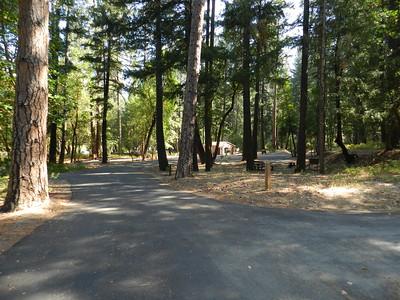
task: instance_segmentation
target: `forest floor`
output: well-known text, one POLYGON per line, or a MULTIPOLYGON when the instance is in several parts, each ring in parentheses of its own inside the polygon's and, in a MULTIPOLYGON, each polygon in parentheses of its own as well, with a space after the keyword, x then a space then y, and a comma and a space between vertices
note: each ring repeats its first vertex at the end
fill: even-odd
POLYGON ((266 191, 264 185, 264 172, 246 172, 244 163, 239 161, 223 162, 216 164, 211 172, 205 172, 201 170, 192 177, 176 180, 171 176, 160 176, 161 180, 175 190, 187 191, 219 200, 265 207, 284 208, 293 208, 311 210, 357 212, 386 212, 391 213, 400 212, 400 151, 385 154, 377 152, 372 153, 364 151, 356 153, 360 156, 358 165, 349 167, 344 164, 340 155, 334 153, 327 157, 327 164, 329 168, 327 175, 321 175, 317 172, 311 170, 301 174, 294 174, 293 169, 288 168, 288 163, 273 163, 274 167, 272 178, 273 189, 266 191))

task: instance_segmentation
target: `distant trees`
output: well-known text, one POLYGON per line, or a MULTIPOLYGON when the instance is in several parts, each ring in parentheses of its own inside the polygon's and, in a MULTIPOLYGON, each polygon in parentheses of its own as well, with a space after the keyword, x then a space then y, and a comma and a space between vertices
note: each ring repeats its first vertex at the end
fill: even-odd
POLYGON ((48 200, 47 157, 46 137, 47 129, 48 95, 48 85, 47 81, 48 71, 48 24, 49 18, 48 1, 33 0, 33 1, 19 1, 19 32, 18 53, 16 73, 16 99, 14 107, 12 160, 8 188, 6 198, 1 211, 12 211, 21 207, 29 207, 48 200))

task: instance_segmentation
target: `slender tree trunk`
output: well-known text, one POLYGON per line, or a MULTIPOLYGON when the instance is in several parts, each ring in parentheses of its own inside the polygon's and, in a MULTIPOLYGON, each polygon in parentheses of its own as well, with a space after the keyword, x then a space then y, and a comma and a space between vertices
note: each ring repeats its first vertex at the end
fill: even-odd
POLYGON ((186 83, 184 103, 181 137, 180 142, 180 151, 175 179, 190 176, 192 173, 192 159, 193 143, 196 115, 197 93, 198 80, 200 71, 202 38, 202 32, 204 13, 204 0, 194 0, 192 3, 192 16, 190 40, 188 58, 187 76, 186 83))
POLYGON ((0 211, 7 212, 20 208, 33 206, 48 201, 47 154, 46 137, 48 105, 48 23, 49 19, 48 0, 33 0, 31 1, 19 1, 19 12, 18 31, 19 39, 17 65, 16 98, 13 122, 13 147, 12 162, 6 198, 0 211))
POLYGON ((201 139, 199 128, 199 127, 196 120, 195 123, 195 130, 194 137, 196 145, 196 151, 199 156, 200 160, 200 163, 203 164, 205 163, 205 152, 201 139))
POLYGON ((154 35, 155 40, 156 54, 156 137, 158 158, 159 168, 160 171, 166 171, 168 166, 168 161, 165 148, 165 142, 163 126, 163 82, 162 41, 161 25, 162 20, 161 9, 161 0, 156 0, 157 10, 156 27, 154 35))
POLYGON ((336 135, 335 142, 341 149, 346 162, 351 164, 354 160, 354 156, 351 155, 343 142, 342 122, 341 103, 340 90, 341 92, 341 79, 343 71, 341 64, 340 56, 339 51, 340 37, 338 36, 336 40, 335 53, 335 89, 336 121, 336 135))
POLYGON ((59 164, 64 164, 65 157, 66 145, 66 124, 65 120, 64 120, 61 126, 61 140, 60 151, 59 160, 59 164))
POLYGON ((51 122, 50 127, 50 136, 49 155, 49 163, 54 163, 54 165, 57 161, 57 125, 55 122, 51 122))
POLYGON ((256 88, 255 86, 256 91, 254 105, 253 127, 253 130, 252 135, 253 133, 252 142, 253 146, 252 151, 253 159, 257 159, 258 141, 258 133, 259 123, 260 107, 259 109, 260 103, 260 58, 261 46, 259 41, 257 41, 256 69, 255 72, 256 88))
POLYGON ((262 83, 261 98, 261 103, 262 103, 260 112, 261 125, 260 123, 261 131, 261 145, 262 149, 265 149, 265 119, 264 112, 266 107, 265 98, 264 100, 265 95, 265 91, 264 82, 262 83))
MULTIPOLYGON (((211 171, 212 166, 213 162, 212 155, 212 103, 214 94, 213 71, 213 58, 209 57, 206 63, 206 74, 207 86, 205 94, 204 103, 204 119, 205 141, 205 171, 211 171)), ((207 14, 206 37, 206 43, 211 51, 214 47, 215 23, 215 0, 212 0, 211 7, 210 6, 210 0, 207 0, 207 14), (210 16, 210 9, 211 11, 211 19, 210 16), (211 30, 210 27, 210 20, 211 22, 211 30)))
POLYGON ((325 106, 326 100, 325 79, 326 77, 325 72, 325 68, 326 60, 325 62, 326 44, 326 0, 321 0, 320 9, 320 42, 318 70, 318 90, 319 94, 318 103, 318 146, 319 166, 319 170, 321 174, 325 174, 325 106))
MULTIPOLYGON (((67 90, 65 85, 64 83, 63 94, 64 99, 63 102, 63 119, 61 131, 61 142, 59 160, 59 164, 64 164, 66 147, 66 127, 67 109, 66 102, 67 94, 67 90)), ((66 22, 65 33, 64 66, 63 72, 65 77, 66 77, 68 72, 69 66, 69 60, 68 56, 69 48, 69 44, 70 22, 70 12, 68 8, 67 9, 66 22)))
POLYGON ((118 154, 121 155, 122 155, 122 124, 121 113, 120 96, 119 91, 117 91, 117 110, 118 128, 118 154))
POLYGON ((304 171, 306 167, 306 117, 307 113, 308 91, 308 70, 309 48, 309 0, 304 0, 303 32, 302 45, 302 56, 301 79, 301 86, 300 109, 300 113, 298 134, 297 149, 297 163, 296 170, 297 172, 304 171))
POLYGON ((142 159, 144 162, 146 154, 150 143, 151 137, 156 121, 156 114, 154 114, 153 117, 152 122, 148 131, 142 153, 142 159))
POLYGON ((78 109, 76 109, 75 116, 75 121, 73 126, 72 124, 72 141, 70 157, 70 161, 72 164, 75 160, 76 162, 76 157, 77 139, 77 129, 79 117, 78 109))
MULTIPOLYGON (((249 17, 243 29, 243 83, 242 81, 243 87, 243 157, 246 161, 246 169, 249 170, 253 169, 254 162, 252 150, 253 149, 252 140, 250 100, 250 40, 250 20, 249 17)), ((250 12, 250 3, 248 3, 247 8, 250 12)))
POLYGON ((236 93, 236 91, 237 89, 235 85, 233 88, 233 93, 230 107, 228 109, 224 114, 220 122, 218 130, 216 142, 216 146, 214 150, 213 159, 214 160, 215 160, 218 154, 218 151, 221 138, 225 121, 228 116, 234 108, 236 93))
POLYGON ((277 135, 277 83, 275 82, 272 84, 274 85, 273 88, 274 93, 272 109, 272 147, 274 151, 277 150, 278 146, 277 135))
POLYGON ((104 164, 108 163, 108 156, 107 133, 107 118, 109 102, 110 81, 111 61, 111 50, 112 44, 111 33, 108 33, 106 61, 105 62, 105 77, 103 94, 103 102, 102 125, 102 163, 104 164))

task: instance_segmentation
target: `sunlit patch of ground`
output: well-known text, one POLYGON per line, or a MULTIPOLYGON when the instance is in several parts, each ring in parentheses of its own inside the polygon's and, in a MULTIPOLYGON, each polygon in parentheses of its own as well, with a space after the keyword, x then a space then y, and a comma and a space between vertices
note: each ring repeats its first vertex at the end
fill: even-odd
POLYGON ((268 207, 293 208, 312 210, 368 212, 378 211, 385 212, 400 212, 400 181, 382 182, 375 178, 364 178, 352 176, 343 176, 321 175, 315 172, 310 172, 303 174, 293 174, 293 170, 284 165, 276 166, 272 177, 273 189, 267 192, 264 187, 264 174, 256 172, 245 172, 243 164, 234 164, 223 164, 215 165, 212 171, 207 173, 202 170, 193 177, 176 180, 171 176, 159 176, 164 184, 168 184, 173 189, 192 192, 219 200, 268 207))
POLYGON ((58 181, 50 186, 50 202, 40 206, 23 209, 12 213, 0 214, 0 254, 4 252, 21 239, 33 232, 33 230, 46 221, 60 214, 70 206, 71 192, 69 185, 66 182, 58 181))

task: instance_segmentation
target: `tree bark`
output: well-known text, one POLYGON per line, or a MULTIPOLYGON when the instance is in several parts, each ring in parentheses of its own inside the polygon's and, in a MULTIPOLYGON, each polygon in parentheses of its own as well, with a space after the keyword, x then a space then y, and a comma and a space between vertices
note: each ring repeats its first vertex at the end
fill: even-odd
POLYGON ((57 125, 55 122, 51 122, 50 127, 50 136, 49 155, 49 163, 54 163, 54 165, 57 161, 57 125))
MULTIPOLYGON (((212 105, 214 92, 213 71, 213 58, 209 57, 206 63, 206 74, 207 86, 204 101, 204 120, 205 142, 205 171, 211 171, 212 166, 213 162, 212 155, 212 105)), ((210 0, 207 0, 207 24, 206 43, 211 51, 214 47, 215 23, 215 0, 212 0, 210 8, 210 0), (210 9, 211 11, 211 19, 210 16, 210 9), (211 29, 210 26, 210 21, 211 23, 211 29)))
POLYGON ((202 36, 202 32, 204 13, 204 0, 193 0, 192 5, 192 16, 190 40, 188 58, 187 76, 186 83, 183 115, 181 136, 180 141, 180 150, 175 179, 190 176, 192 173, 192 163, 193 141, 196 115, 197 93, 198 80, 200 71, 202 36))
POLYGON ((320 34, 319 38, 320 40, 319 51, 318 76, 318 90, 319 94, 318 101, 318 145, 319 171, 321 174, 325 174, 325 113, 326 99, 325 78, 326 80, 325 68, 326 60, 325 62, 326 44, 326 0, 321 0, 320 9, 320 34))
POLYGON ((307 113, 308 91, 308 70, 309 48, 309 0, 304 0, 303 30, 302 47, 302 55, 301 78, 301 87, 300 108, 299 127, 298 131, 297 152, 297 161, 296 172, 305 171, 306 165, 306 117, 307 113))
POLYGON ((194 137, 196 145, 196 151, 200 159, 200 163, 203 164, 205 163, 205 152, 201 139, 199 128, 199 127, 196 120, 195 123, 195 130, 194 137))
POLYGON ((233 93, 230 107, 228 109, 224 114, 220 122, 218 131, 217 135, 216 144, 215 150, 214 148, 213 160, 215 160, 218 154, 218 150, 222 134, 225 121, 228 116, 234 108, 236 93, 236 91, 237 89, 235 85, 233 88, 233 93))
MULTIPOLYGON (((243 83, 242 81, 243 89, 243 159, 246 160, 246 169, 249 170, 253 169, 254 161, 252 153, 253 146, 252 143, 251 117, 250 102, 250 37, 250 17, 247 17, 246 23, 243 29, 243 39, 242 43, 243 51, 243 83)), ((250 3, 246 3, 246 9, 250 10, 250 3)))
POLYGON ((151 137, 156 121, 156 114, 154 114, 153 117, 152 122, 148 131, 145 142, 142 153, 142 161, 146 160, 145 159, 146 154, 150 143, 151 137))
POLYGON ((103 101, 102 124, 102 163, 104 164, 108 163, 108 156, 107 133, 107 119, 109 100, 110 82, 111 60, 111 53, 112 41, 111 34, 112 33, 108 32, 107 47, 106 52, 107 50, 105 61, 105 74, 103 92, 103 101))
POLYGON ((256 86, 255 88, 256 90, 254 105, 253 127, 253 131, 252 144, 253 144, 252 151, 253 159, 257 159, 258 141, 258 135, 260 108, 260 74, 260 60, 261 48, 260 41, 257 41, 256 66, 255 74, 256 86))
POLYGON ((156 0, 157 12, 156 24, 156 28, 154 33, 156 52, 156 138, 158 158, 159 168, 160 171, 166 171, 168 166, 168 161, 166 153, 165 144, 164 132, 163 127, 163 73, 162 50, 162 39, 161 24, 162 20, 161 9, 161 0, 156 0))
POLYGON ((16 98, 13 122, 13 147, 12 162, 6 198, 0 211, 7 212, 20 208, 34 206, 48 201, 47 154, 46 138, 48 105, 48 29, 49 13, 47 0, 34 0, 30 1, 19 1, 19 17, 18 26, 19 42, 17 62, 16 98))
POLYGON ((277 83, 275 82, 273 83, 274 87, 273 86, 274 92, 272 109, 272 147, 274 151, 277 150, 278 146, 277 137, 277 83))

